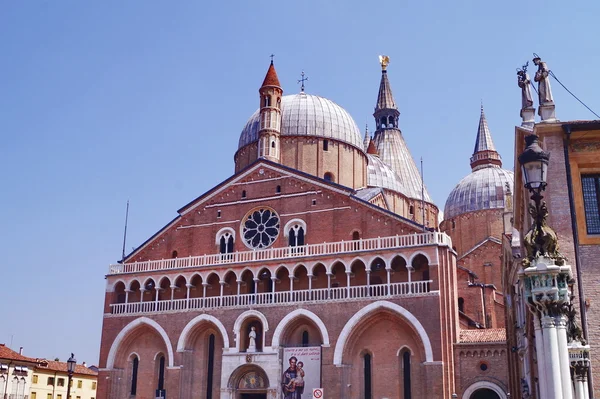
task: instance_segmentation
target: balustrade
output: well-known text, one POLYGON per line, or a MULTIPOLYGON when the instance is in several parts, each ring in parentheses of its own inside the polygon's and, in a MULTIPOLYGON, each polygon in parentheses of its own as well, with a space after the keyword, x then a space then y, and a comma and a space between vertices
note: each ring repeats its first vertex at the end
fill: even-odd
POLYGON ((181 299, 113 304, 110 305, 112 314, 124 314, 178 311, 217 308, 251 307, 256 306, 289 305, 310 302, 331 302, 373 298, 422 296, 431 294, 430 288, 432 280, 420 281, 344 287, 321 288, 317 289, 260 293, 250 294, 230 295, 181 299))
POLYGON ((452 246, 450 237, 441 231, 424 233, 356 240, 306 245, 299 247, 289 247, 271 248, 260 250, 234 252, 227 254, 216 254, 170 259, 144 261, 110 265, 108 275, 127 273, 142 272, 221 265, 222 264, 256 262, 312 256, 336 255, 346 253, 372 251, 390 249, 415 247, 429 245, 437 245, 452 246))

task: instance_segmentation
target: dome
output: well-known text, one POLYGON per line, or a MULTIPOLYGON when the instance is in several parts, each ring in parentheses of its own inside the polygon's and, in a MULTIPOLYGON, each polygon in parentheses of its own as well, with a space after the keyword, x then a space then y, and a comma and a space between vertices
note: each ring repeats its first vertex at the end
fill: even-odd
MULTIPOLYGON (((360 132, 355 122, 346 110, 328 99, 314 95, 301 93, 294 95, 283 96, 281 109, 282 119, 281 136, 313 136, 338 140, 352 145, 364 151, 360 132)), ((258 141, 259 121, 259 109, 250 118, 246 124, 240 136, 238 148, 242 148, 250 143, 258 141)))
POLYGON ((405 189, 402 184, 398 175, 377 156, 375 155, 367 154, 368 159, 367 174, 367 185, 370 187, 381 187, 401 193, 405 194, 405 189))
POLYGON ((490 165, 487 167, 475 170, 460 181, 450 194, 446 202, 444 211, 445 221, 462 214, 469 212, 487 209, 504 208, 505 202, 506 185, 508 184, 512 193, 514 181, 514 173, 495 165, 490 165))

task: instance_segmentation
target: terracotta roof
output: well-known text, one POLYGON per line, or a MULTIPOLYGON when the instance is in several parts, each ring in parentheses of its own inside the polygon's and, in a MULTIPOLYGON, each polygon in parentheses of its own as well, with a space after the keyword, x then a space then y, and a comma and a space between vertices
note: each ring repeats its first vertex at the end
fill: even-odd
POLYGON ((378 153, 374 143, 373 140, 370 140, 368 145, 367 152, 368 154, 377 155, 378 155, 378 153))
POLYGON ((264 80, 262 86, 275 86, 280 87, 280 82, 279 82, 277 74, 273 64, 273 62, 271 62, 271 63, 268 70, 264 80))
POLYGON ((24 356, 13 350, 5 346, 5 344, 0 344, 0 359, 20 361, 28 362, 37 363, 37 359, 32 358, 24 356))
MULTIPOLYGON (((36 366, 36 370, 48 370, 61 372, 68 373, 68 366, 66 362, 54 361, 43 359, 39 359, 40 365, 36 366)), ((82 365, 77 364, 73 373, 83 375, 97 376, 98 373, 82 365)))
POLYGON ((483 343, 502 342, 506 342, 506 330, 503 328, 495 328, 493 329, 484 329, 462 330, 460 332, 459 343, 483 343))

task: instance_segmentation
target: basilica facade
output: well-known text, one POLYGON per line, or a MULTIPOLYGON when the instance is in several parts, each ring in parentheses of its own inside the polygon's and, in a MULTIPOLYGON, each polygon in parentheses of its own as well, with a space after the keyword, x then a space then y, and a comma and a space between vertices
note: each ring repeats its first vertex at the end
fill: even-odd
POLYGON ((482 109, 471 163, 472 171, 450 194, 443 215, 429 196, 399 126, 399 113, 388 78, 388 59, 383 56, 380 85, 374 114, 376 129, 373 136, 361 133, 349 113, 331 100, 304 92, 285 96, 272 62, 259 89, 259 108, 243 127, 235 159, 235 174, 178 210, 175 218, 119 263, 108 267, 97 398, 152 398, 293 399, 312 398, 314 388, 322 390, 324 398, 466 398, 507 398, 506 342, 500 266, 501 239, 505 229, 513 181, 512 173, 503 169, 482 109))

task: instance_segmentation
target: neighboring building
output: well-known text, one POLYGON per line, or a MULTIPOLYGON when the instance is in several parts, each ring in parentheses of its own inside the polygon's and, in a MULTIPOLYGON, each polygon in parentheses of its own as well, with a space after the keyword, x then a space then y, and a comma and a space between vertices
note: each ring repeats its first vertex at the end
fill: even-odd
MULTIPOLYGON (((29 399, 67 399, 68 377, 67 362, 51 361, 43 359, 39 359, 38 364, 34 367, 29 399)), ((70 394, 72 399, 95 399, 97 388, 97 372, 86 367, 87 366, 76 364, 72 378, 70 394)))
MULTIPOLYGON (((470 299, 470 310, 459 317, 459 297, 478 290, 464 285, 465 277, 457 275, 456 252, 447 233, 437 231, 439 211, 428 195, 399 127, 399 114, 387 76, 387 57, 383 57, 381 82, 374 115, 377 128, 373 137, 362 138, 354 121, 345 110, 330 100, 303 92, 285 97, 272 62, 260 90, 260 107, 243 129, 235 157, 235 174, 177 211, 179 215, 116 265, 111 265, 107 275, 97 399, 148 398, 165 395, 170 398, 253 399, 310 397, 313 388, 325 387, 325 397, 350 399, 375 398, 507 399, 505 331, 497 310, 503 306, 500 293, 491 294, 489 321, 470 299), (492 329, 468 329, 485 323, 492 329)), ((488 259, 488 253, 499 253, 500 230, 483 231, 481 239, 465 229, 468 240, 453 231, 466 259, 464 268, 490 284, 499 284, 497 257, 489 267, 467 259, 488 259)), ((498 191, 485 191, 496 202, 463 211, 498 217, 503 225, 505 182, 512 182, 510 172, 503 172, 498 191)), ((488 132, 481 131, 478 138, 487 142, 474 155, 482 169, 501 167, 488 132)), ((451 217, 456 220, 469 219, 460 211, 451 217)))
MULTIPOLYGON (((551 92, 548 82, 546 90, 539 90, 541 107, 539 111, 542 121, 538 123, 533 122, 534 109, 530 94, 523 90, 522 125, 515 128, 515 146, 514 161, 516 182, 523 181, 522 172, 517 158, 525 149, 524 137, 533 133, 539 137, 540 146, 550 154, 546 190, 542 193, 548 209, 547 223, 557 234, 560 254, 565 257, 573 272, 573 304, 579 315, 584 337, 593 350, 600 340, 600 271, 597 266, 600 255, 600 121, 575 121, 561 122, 555 119, 551 92)), ((520 183, 514 187, 514 230, 505 235, 503 241, 504 250, 506 311, 509 355, 510 389, 514 398, 539 398, 543 396, 540 392, 543 376, 538 375, 538 368, 546 355, 536 351, 536 338, 541 330, 523 296, 524 288, 519 278, 523 268, 521 259, 527 256, 522 247, 522 239, 531 227, 532 220, 528 213, 531 193, 520 183)), ((600 397, 600 359, 594 354, 591 358, 590 388, 597 383, 588 397, 600 397)), ((571 371, 575 380, 574 397, 578 397, 576 382, 584 380, 588 370, 575 357, 571 357, 571 371)), ((524 70, 518 76, 526 82, 522 87, 529 88, 529 78, 524 70)), ((570 348, 574 338, 568 329, 570 348)))
POLYGON ((5 399, 28 399, 30 388, 32 381, 32 369, 37 363, 37 359, 30 358, 22 355, 22 347, 18 353, 5 346, 6 344, 0 344, 0 398, 5 399))

